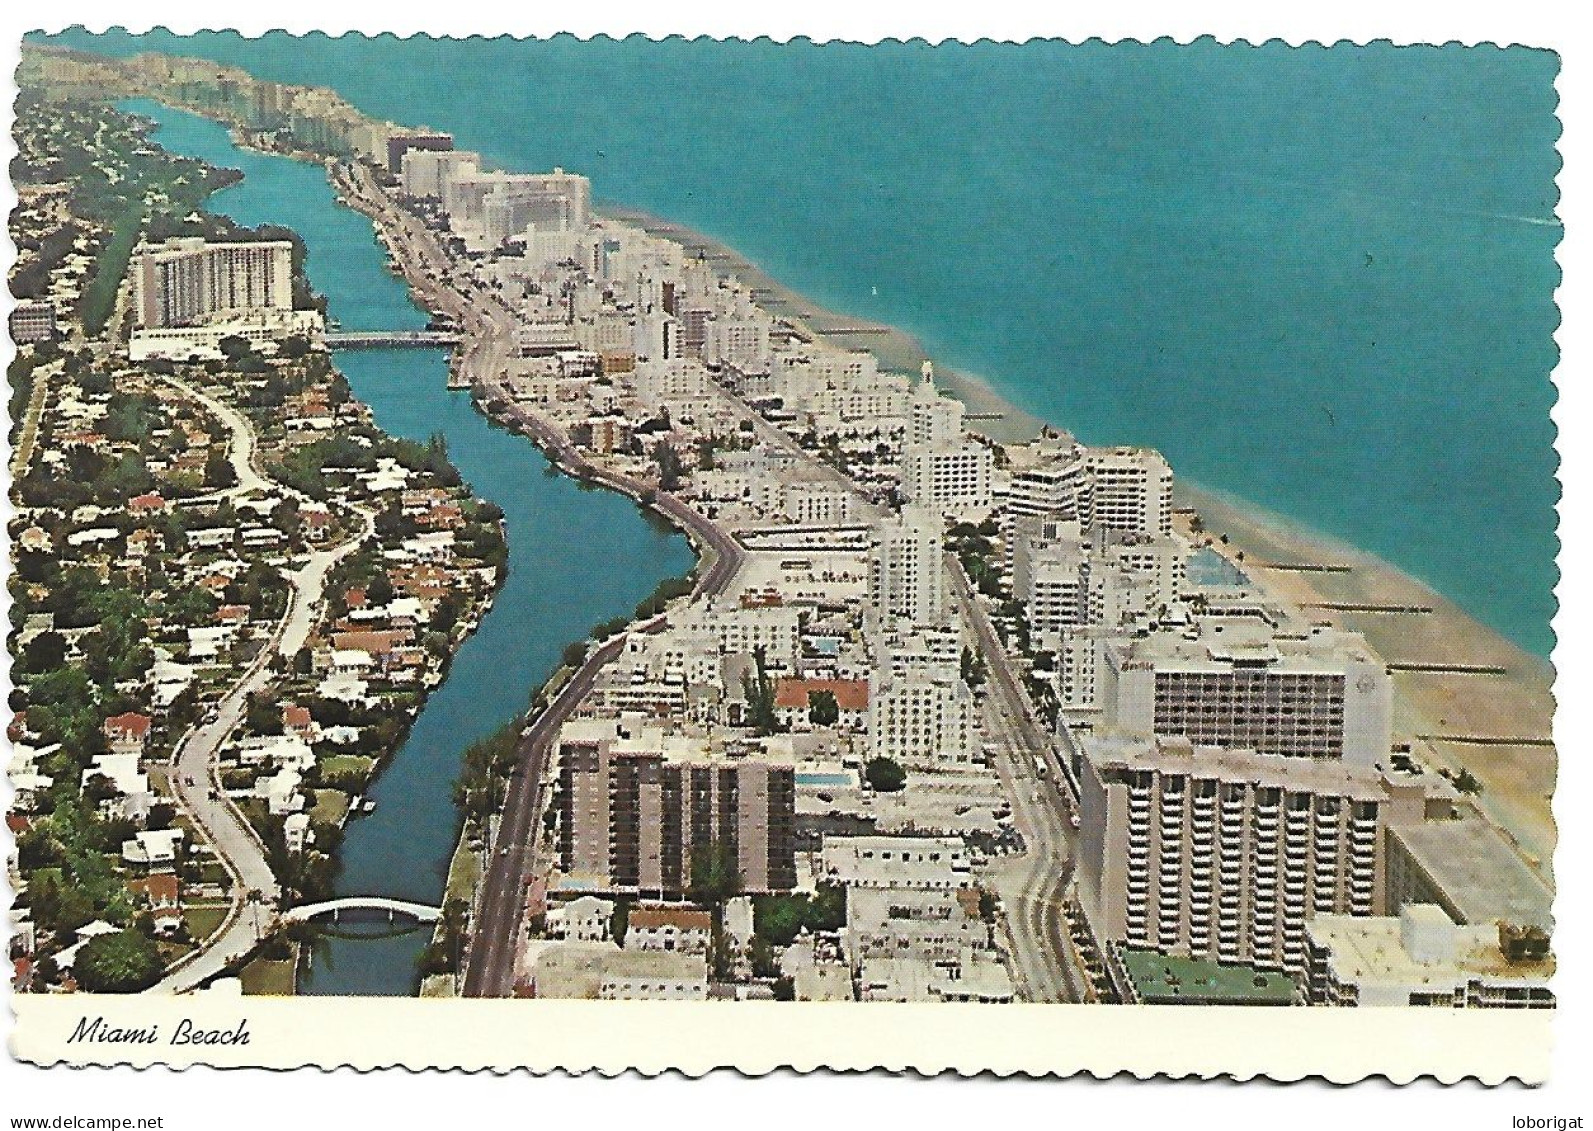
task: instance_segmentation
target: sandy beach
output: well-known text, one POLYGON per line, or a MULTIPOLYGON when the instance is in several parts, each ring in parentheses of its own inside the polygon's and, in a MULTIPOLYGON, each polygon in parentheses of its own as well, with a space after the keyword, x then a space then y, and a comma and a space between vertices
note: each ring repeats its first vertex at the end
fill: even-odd
MULTIPOLYGON (((1360 632, 1394 671, 1396 694, 1395 742, 1410 743, 1413 753, 1435 769, 1472 772, 1483 788, 1471 802, 1508 835, 1527 864, 1549 881, 1556 832, 1551 804, 1556 775, 1556 754, 1552 743, 1553 669, 1547 661, 1527 653, 1418 580, 1378 558, 1251 504, 1179 479, 1177 504, 1200 515, 1207 533, 1227 535, 1226 553, 1243 556, 1242 567, 1316 620, 1360 632)), ((874 354, 883 369, 914 374, 929 357, 917 339, 893 327, 827 310, 778 282, 733 249, 688 227, 636 210, 607 204, 600 212, 676 241, 749 285, 768 312, 789 323, 800 336, 874 354)), ((979 377, 936 364, 936 380, 967 406, 969 427, 999 442, 1022 442, 1035 436, 1047 423, 1015 407, 979 377)))
POLYGON ((1254 507, 1181 483, 1178 502, 1199 512, 1208 532, 1228 534, 1230 550, 1244 553, 1243 568, 1318 620, 1361 632, 1393 670, 1396 690, 1395 741, 1412 743, 1413 752, 1435 768, 1470 771, 1484 787, 1474 803, 1512 838, 1526 863, 1549 881, 1556 831, 1551 805, 1557 766, 1552 737, 1554 671, 1548 662, 1519 648, 1423 583, 1378 558, 1254 507))

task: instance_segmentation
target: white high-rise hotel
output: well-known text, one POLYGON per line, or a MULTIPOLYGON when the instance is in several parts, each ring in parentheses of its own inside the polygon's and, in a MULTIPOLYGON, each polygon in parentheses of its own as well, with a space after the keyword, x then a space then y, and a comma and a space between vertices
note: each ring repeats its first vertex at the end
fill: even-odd
POLYGON ((964 411, 960 400, 941 396, 935 385, 931 364, 925 361, 921 381, 913 393, 901 464, 901 479, 905 495, 914 502, 952 516, 964 517, 986 512, 991 505, 994 458, 989 448, 964 436, 964 411))
POLYGON ((1386 884, 1385 829, 1390 823, 1421 819, 1425 800, 1420 785, 1396 784, 1371 767, 1194 746, 1185 739, 1086 739, 1083 759, 1079 864, 1081 902, 1099 940, 1115 944, 1299 972, 1306 966, 1306 924, 1314 914, 1370 916, 1383 911, 1386 884))
POLYGON ((883 523, 869 561, 869 615, 875 628, 889 628, 899 619, 914 627, 938 626, 945 618, 948 609, 943 545, 944 527, 939 515, 924 507, 911 505, 903 508, 899 518, 883 523))
POLYGON ((1010 562, 1015 522, 1022 516, 1045 516, 1075 520, 1087 531, 1098 529, 1156 539, 1171 534, 1173 475, 1164 457, 1153 449, 1134 447, 1086 447, 1065 436, 1049 435, 1033 444, 1034 463, 1014 470, 1002 500, 1004 529, 1010 562))
POLYGON ((870 703, 870 747, 872 756, 889 758, 910 769, 942 770, 965 768, 972 762, 974 749, 973 734, 973 696, 960 678, 936 679, 919 676, 885 680, 876 688, 870 703))
POLYGON ((1392 736, 1392 680, 1385 665, 1356 634, 1312 626, 1301 629, 1252 624, 1249 618, 1206 617, 1194 632, 1162 632, 1110 642, 1106 647, 1101 693, 1106 725, 1124 734, 1176 736, 1201 744, 1302 758, 1341 759, 1365 766, 1387 762, 1392 736))
POLYGON ((293 305, 292 286, 291 243, 284 241, 213 243, 200 238, 185 238, 139 249, 134 272, 134 296, 139 328, 191 327, 213 316, 270 311, 291 311, 293 305))

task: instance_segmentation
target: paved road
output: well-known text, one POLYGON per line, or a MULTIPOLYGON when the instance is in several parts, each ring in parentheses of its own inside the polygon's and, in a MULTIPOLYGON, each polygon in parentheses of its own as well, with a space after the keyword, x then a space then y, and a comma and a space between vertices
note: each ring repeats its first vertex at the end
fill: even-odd
POLYGON ((1065 959, 1063 900, 1074 869, 1064 820, 1052 803, 1055 788, 1050 781, 1037 775, 1031 755, 993 695, 986 703, 986 733, 995 749, 995 766, 1014 804, 1014 819, 1027 847, 1021 856, 997 860, 990 873, 1002 898, 1013 948, 1015 971, 1025 1000, 1037 1002, 1079 1001, 1077 985, 1065 959))
MULTIPOLYGON (((221 972, 228 964, 248 953, 275 926, 281 890, 256 833, 222 789, 217 770, 219 751, 246 713, 250 696, 272 682, 271 660, 276 657, 291 658, 304 644, 319 617, 327 575, 341 559, 354 551, 374 530, 374 514, 360 508, 363 532, 335 546, 314 551, 298 570, 283 572, 290 585, 287 606, 258 655, 213 711, 182 738, 173 757, 172 782, 174 797, 205 837, 233 879, 234 902, 223 925, 153 988, 153 992, 182 992, 221 972)), ((176 377, 167 379, 203 403, 232 430, 229 452, 242 487, 279 494, 294 493, 261 474, 256 465, 257 452, 253 429, 246 417, 176 377)))
MULTIPOLYGON (((949 560, 958 595, 992 674, 992 731, 1003 754, 998 766, 1016 802, 1016 818, 1030 848, 1018 873, 1006 879, 1019 978, 1033 1001, 1081 1000, 1081 978, 1069 962, 1061 900, 1072 877, 1068 809, 1051 782, 1063 781, 1050 738, 1033 717, 998 637, 971 593, 959 563, 949 560), (1037 754, 1047 761, 1047 779, 1039 779, 1032 760, 1037 754)), ((393 202, 363 173, 364 180, 344 183, 352 198, 388 232, 412 282, 432 309, 452 314, 466 335, 454 362, 473 385, 507 405, 504 413, 564 469, 638 497, 648 486, 589 463, 564 434, 517 405, 503 374, 514 351, 515 316, 495 294, 477 289, 465 294, 443 284, 452 268, 435 235, 393 202)), ((623 647, 623 637, 598 649, 533 726, 524 740, 497 841, 500 847, 486 875, 465 978, 466 996, 503 996, 510 992, 526 882, 534 872, 541 779, 553 738, 575 704, 589 691, 599 669, 623 647)), ((724 531, 673 496, 656 493, 655 505, 713 553, 713 562, 699 574, 695 596, 704 598, 721 592, 743 560, 743 551, 724 531)), ((763 439, 812 459, 791 438, 747 410, 763 439)), ((838 471, 834 476, 855 491, 856 485, 838 471)))
POLYGON ((304 496, 269 479, 259 470, 257 444, 252 425, 242 413, 189 382, 176 376, 150 373, 151 376, 176 388, 186 396, 200 403, 229 430, 227 457, 235 479, 234 486, 185 500, 190 506, 227 498, 269 493, 292 494, 303 500, 304 496))
POLYGON ((10 470, 13 482, 20 478, 30 464, 36 444, 39 425, 47 397, 49 378, 40 371, 35 375, 22 426, 10 465, 10 470))
POLYGON ((953 554, 946 555, 946 566, 965 621, 973 630, 990 677, 986 699, 986 731, 997 750, 996 767, 1014 801, 1014 819, 1027 844, 1024 855, 993 870, 1002 894, 1014 946, 1016 971, 1028 1001, 1083 1001, 1083 975, 1074 965, 1063 910, 1064 897, 1072 879, 1074 864, 1070 816, 1074 809, 1052 742, 1030 711, 1029 700, 1013 673, 1006 650, 953 554))
POLYGON ((550 706, 532 724, 521 741, 495 843, 498 847, 484 876, 467 960, 464 994, 469 997, 502 997, 510 994, 526 884, 536 873, 536 850, 540 831, 538 824, 542 807, 542 780, 554 740, 569 715, 591 689, 600 670, 625 647, 625 634, 618 635, 595 651, 561 689, 550 706))

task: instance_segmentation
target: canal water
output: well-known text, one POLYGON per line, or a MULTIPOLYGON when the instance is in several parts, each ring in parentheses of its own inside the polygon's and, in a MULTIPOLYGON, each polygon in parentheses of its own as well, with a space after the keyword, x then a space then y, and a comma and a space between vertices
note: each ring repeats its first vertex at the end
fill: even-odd
MULTIPOLYGON (((504 509, 510 573, 486 619, 456 655, 446 682, 432 694, 406 741, 371 789, 375 813, 350 823, 340 857, 338 895, 383 895, 431 903, 439 901, 459 824, 451 793, 463 750, 524 709, 532 693, 555 670, 562 648, 596 623, 628 612, 664 578, 685 573, 694 559, 686 540, 648 520, 630 500, 550 473, 545 459, 529 441, 488 424, 465 392, 445 389, 446 355, 438 350, 339 351, 337 364, 384 431, 420 441, 441 432, 453 461, 478 495, 504 509)), ((427 322, 402 283, 388 272, 368 218, 338 204, 321 167, 235 148, 223 126, 143 100, 123 106, 159 122, 156 138, 166 149, 244 171, 244 181, 211 197, 208 208, 251 226, 269 222, 293 228, 305 239, 310 282, 328 299, 329 314, 349 330, 419 329, 427 322)), ((351 926, 321 936, 301 993, 407 995, 415 990, 415 961, 430 936, 430 928, 393 935, 385 922, 371 935, 351 926)))

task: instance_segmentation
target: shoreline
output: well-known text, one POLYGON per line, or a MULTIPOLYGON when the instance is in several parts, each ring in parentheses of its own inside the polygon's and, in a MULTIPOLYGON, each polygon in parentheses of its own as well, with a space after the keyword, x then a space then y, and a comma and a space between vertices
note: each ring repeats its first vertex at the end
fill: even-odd
POLYGON ((1357 631, 1392 670, 1395 683, 1394 735, 1435 768, 1473 773, 1483 790, 1466 803, 1501 829, 1528 867, 1551 885, 1558 832, 1553 805, 1558 766, 1552 731, 1555 671, 1550 661, 1526 651, 1478 621, 1426 583, 1353 546, 1277 516, 1202 488, 1181 485, 1174 494, 1180 505, 1195 505, 1212 530, 1229 534, 1229 549, 1245 553, 1240 567, 1317 620, 1357 631), (1324 563, 1347 568, 1316 572, 1288 567, 1324 563))
MULTIPOLYGON (((701 250, 714 267, 734 275, 749 286, 759 305, 774 317, 792 326, 804 340, 817 340, 838 349, 871 352, 882 369, 916 376, 924 361, 935 361, 914 336, 894 326, 828 309, 787 286, 721 240, 639 209, 604 201, 593 209, 599 216, 639 226, 651 234, 667 238, 691 251, 701 250)), ((1049 423, 1013 405, 983 377, 935 363, 935 380, 965 405, 969 430, 999 443, 1024 442, 1037 436, 1049 423)))
MULTIPOLYGON (((1439 769, 1475 774, 1484 790, 1469 804, 1501 829, 1528 866, 1552 885, 1552 859, 1558 836, 1552 805, 1558 758, 1552 739, 1555 670, 1551 659, 1527 651, 1421 579, 1367 551, 1257 503, 1181 477, 1175 481, 1175 505, 1199 511, 1211 532, 1228 535, 1216 548, 1245 558, 1240 568, 1261 574, 1266 587, 1303 608, 1314 619, 1361 633, 1378 656, 1395 668, 1395 736, 1439 769), (1350 567, 1344 571, 1322 572, 1261 568, 1266 564, 1334 563, 1350 567), (1459 667, 1499 668, 1499 672, 1411 670, 1459 667), (1402 614, 1383 611, 1398 606, 1421 611, 1402 614)), ((777 281, 722 241, 638 209, 607 203, 595 209, 604 217, 637 224, 692 251, 701 250, 716 269, 733 274, 753 288, 759 304, 802 336, 842 349, 869 351, 884 369, 913 374, 929 356, 915 337, 894 327, 832 312, 777 281)), ((998 442, 1026 442, 1047 426, 1066 430, 1066 424, 1045 422, 1010 403, 985 378, 937 366, 935 379, 968 408, 970 430, 998 442)))
MULTIPOLYGON (((1267 589, 1302 607, 1313 619, 1362 633, 1375 653, 1395 669, 1395 738, 1438 770, 1473 773, 1484 789, 1466 804, 1501 830, 1527 866, 1550 884, 1557 831, 1552 802, 1558 761, 1552 739, 1554 668, 1549 660, 1526 651, 1417 578, 1367 551, 1257 504, 1181 478, 1174 487, 1176 504, 1199 511, 1212 534, 1228 535, 1213 547, 1240 559, 1241 569, 1259 574, 1267 589), (1265 567, 1322 562, 1349 567, 1322 573, 1265 567), (1414 670, 1474 666, 1503 669, 1496 673, 1414 670), (1404 615, 1381 611, 1396 607, 1423 610, 1404 615)), ((727 245, 681 224, 607 203, 596 210, 603 216, 634 224, 705 254, 714 265, 752 287, 759 303, 805 339, 874 354, 882 368, 912 373, 928 356, 916 339, 899 329, 831 312, 778 282, 727 245)), ((1011 404, 980 377, 937 369, 936 378, 971 411, 970 429, 998 442, 1023 442, 1047 424, 1011 404)), ((526 433, 560 471, 590 481, 539 440, 537 428, 526 433)), ((691 542, 703 572, 703 548, 688 527, 677 525, 691 542)), ((645 508, 642 498, 616 487, 645 508)), ((670 520, 655 503, 649 508, 670 520)))

